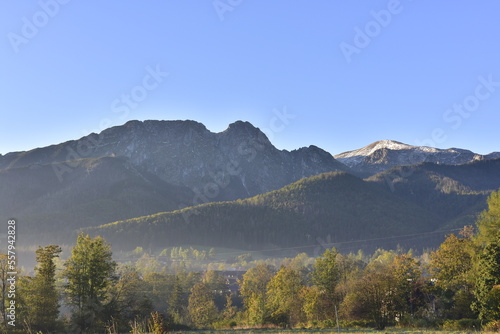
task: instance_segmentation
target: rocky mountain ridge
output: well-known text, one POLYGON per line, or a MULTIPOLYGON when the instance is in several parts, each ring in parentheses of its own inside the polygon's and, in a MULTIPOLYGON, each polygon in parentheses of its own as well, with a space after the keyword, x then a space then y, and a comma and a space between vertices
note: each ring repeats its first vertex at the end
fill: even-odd
POLYGON ((349 171, 349 168, 335 160, 329 153, 315 146, 289 151, 276 149, 259 129, 247 122, 238 121, 229 125, 225 131, 218 133, 210 132, 203 124, 193 121, 130 121, 125 124, 107 129, 98 134, 93 133, 80 139, 25 152, 10 153, 0 157, 0 170, 5 169, 57 163, 65 163, 54 167, 54 171, 61 182, 86 158, 117 157, 124 158, 134 166, 157 176, 164 181, 174 185, 189 187, 212 200, 227 200, 250 196, 277 189, 302 178, 330 171, 349 171))

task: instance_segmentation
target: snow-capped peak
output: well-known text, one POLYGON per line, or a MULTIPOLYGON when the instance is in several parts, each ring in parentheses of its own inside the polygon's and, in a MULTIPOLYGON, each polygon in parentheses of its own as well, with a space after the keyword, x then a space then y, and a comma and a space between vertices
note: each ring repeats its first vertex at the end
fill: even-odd
POLYGON ((368 156, 381 149, 400 150, 417 150, 425 152, 438 152, 438 149, 430 147, 418 146, 413 146, 396 141, 392 140, 380 140, 360 149, 346 152, 336 155, 335 158, 338 159, 354 157, 359 156, 368 156))
POLYGON ((359 169, 362 173, 373 174, 395 166, 408 165, 412 165, 424 162, 429 162, 454 165, 461 164, 490 157, 482 156, 468 150, 454 148, 446 149, 441 149, 424 146, 412 146, 397 141, 389 140, 380 140, 360 149, 341 153, 333 157, 353 169, 359 169))

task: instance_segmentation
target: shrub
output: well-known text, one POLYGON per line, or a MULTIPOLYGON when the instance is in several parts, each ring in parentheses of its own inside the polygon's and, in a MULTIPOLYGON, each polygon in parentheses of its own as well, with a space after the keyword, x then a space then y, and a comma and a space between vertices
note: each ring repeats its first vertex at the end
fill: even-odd
POLYGON ((500 320, 497 320, 489 322, 485 325, 484 325, 483 329, 488 332, 500 332, 500 320))
POLYGON ((449 320, 445 321, 442 327, 445 330, 480 330, 481 328, 481 320, 475 319, 461 319, 459 320, 449 320))
POLYGON ((375 323, 373 321, 367 320, 356 320, 352 321, 340 321, 340 325, 341 327, 350 328, 371 328, 375 327, 375 323))
POLYGON ((399 321, 398 326, 398 327, 405 328, 412 328, 416 329, 425 328, 436 328, 441 326, 442 324, 440 320, 439 319, 425 318, 424 318, 405 316, 399 321))

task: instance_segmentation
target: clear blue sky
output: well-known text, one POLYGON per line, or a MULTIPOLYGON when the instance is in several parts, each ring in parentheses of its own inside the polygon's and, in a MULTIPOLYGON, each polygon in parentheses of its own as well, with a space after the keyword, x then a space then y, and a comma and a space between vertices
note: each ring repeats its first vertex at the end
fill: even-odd
POLYGON ((101 131, 108 121, 115 126, 132 119, 191 119, 204 123, 211 131, 222 131, 234 120, 247 120, 261 128, 273 128, 272 141, 278 148, 293 149, 314 144, 334 154, 361 147, 379 139, 392 139, 411 144, 430 143, 442 148, 460 147, 483 153, 500 150, 500 1, 463 2, 412 0, 391 1, 221 0, 162 0, 132 1, 24 0, 20 1, 2 1, 0 5, 0 153, 30 149, 79 138, 87 133, 101 131), (275 120, 274 110, 284 111, 296 116, 284 126, 275 120), (157 69, 169 74, 158 83, 147 72, 157 69), (468 110, 450 109, 454 104, 467 104, 468 110), (127 104, 123 97, 132 93, 136 96, 127 104))

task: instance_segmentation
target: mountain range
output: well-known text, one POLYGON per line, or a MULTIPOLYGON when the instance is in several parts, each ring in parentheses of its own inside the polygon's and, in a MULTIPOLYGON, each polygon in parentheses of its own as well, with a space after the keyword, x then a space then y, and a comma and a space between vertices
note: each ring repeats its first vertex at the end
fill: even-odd
POLYGON ((472 223, 485 206, 487 194, 500 187, 500 153, 481 155, 462 149, 439 149, 412 146, 393 141, 379 141, 359 150, 333 155, 313 145, 291 151, 276 149, 262 131, 247 122, 237 121, 220 133, 209 132, 203 124, 192 121, 131 121, 124 124, 68 142, 23 152, 15 152, 0 156, 0 211, 7 217, 15 217, 21 222, 20 231, 26 244, 56 242, 70 244, 78 231, 104 235, 118 247, 126 249, 140 245, 156 250, 176 245, 200 245, 214 247, 228 247, 248 250, 301 247, 315 247, 326 239, 341 249, 406 246, 418 249, 435 246, 445 232, 472 223))

